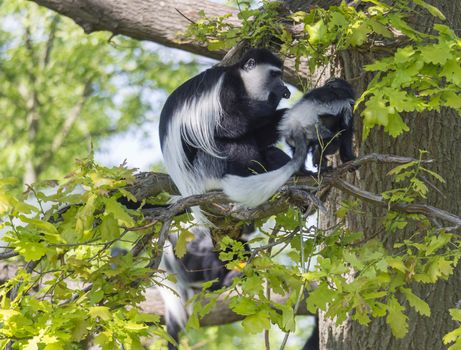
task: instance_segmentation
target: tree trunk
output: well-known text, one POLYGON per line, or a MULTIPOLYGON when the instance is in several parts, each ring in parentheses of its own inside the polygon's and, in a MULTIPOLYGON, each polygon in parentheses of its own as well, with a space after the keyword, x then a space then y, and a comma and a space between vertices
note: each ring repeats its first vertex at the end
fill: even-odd
MULTIPOLYGON (((446 349, 441 340, 446 333, 456 327, 448 312, 461 298, 461 270, 459 266, 448 281, 441 281, 434 285, 416 284, 412 286, 416 294, 430 304, 432 317, 419 316, 412 308, 409 314, 409 332, 405 338, 397 339, 391 335, 391 331, 384 318, 374 319, 368 327, 361 326, 357 322, 349 320, 338 326, 334 320, 323 319, 320 323, 321 349, 336 350, 364 350, 368 349, 393 350, 431 350, 446 349)), ((395 139, 386 134, 380 129, 375 128, 365 142, 361 143, 361 124, 359 118, 356 128, 356 140, 362 155, 374 152, 395 154, 418 158, 420 149, 428 150, 428 158, 436 160, 431 169, 441 174, 446 181, 445 185, 438 186, 442 194, 433 191, 427 200, 428 204, 444 209, 457 215, 461 214, 461 182, 459 178, 461 171, 461 144, 458 140, 461 130, 461 118, 454 110, 444 109, 440 113, 432 112, 409 115, 405 120, 411 130, 395 139)), ((362 67, 374 58, 354 52, 348 52, 343 55, 341 67, 346 79, 352 82, 359 94, 365 89, 371 79, 371 74, 364 74, 362 67)), ((391 188, 392 184, 386 174, 389 168, 382 165, 371 164, 361 168, 353 180, 357 186, 378 193, 391 188)), ((383 214, 382 210, 363 204, 361 209, 368 214, 348 218, 348 226, 353 230, 362 231, 370 236, 377 234, 372 228, 380 224, 379 217, 383 214)), ((458 1, 444 0, 433 3, 445 13, 451 28, 461 28, 461 8, 458 1)), ((336 191, 331 193, 328 202, 330 215, 322 216, 322 226, 329 227, 335 222, 334 213, 337 205, 346 199, 345 195, 336 191)), ((382 233, 377 236, 391 249, 395 241, 402 241, 403 235, 397 237, 382 233)), ((428 16, 426 23, 420 23, 429 29, 433 17, 428 16)))

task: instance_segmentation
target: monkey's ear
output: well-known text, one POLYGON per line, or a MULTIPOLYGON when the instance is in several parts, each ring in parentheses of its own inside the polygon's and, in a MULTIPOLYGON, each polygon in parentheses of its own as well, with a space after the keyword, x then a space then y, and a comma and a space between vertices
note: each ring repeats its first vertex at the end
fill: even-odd
POLYGON ((247 60, 243 66, 243 70, 247 71, 247 72, 255 68, 256 67, 256 63, 254 58, 251 58, 247 60))

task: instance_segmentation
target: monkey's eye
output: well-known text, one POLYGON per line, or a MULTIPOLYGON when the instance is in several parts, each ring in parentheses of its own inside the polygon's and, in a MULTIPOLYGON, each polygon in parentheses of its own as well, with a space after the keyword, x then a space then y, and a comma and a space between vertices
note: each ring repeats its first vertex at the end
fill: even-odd
POLYGON ((280 77, 282 73, 280 72, 282 71, 275 70, 271 70, 270 72, 270 76, 274 78, 280 77))

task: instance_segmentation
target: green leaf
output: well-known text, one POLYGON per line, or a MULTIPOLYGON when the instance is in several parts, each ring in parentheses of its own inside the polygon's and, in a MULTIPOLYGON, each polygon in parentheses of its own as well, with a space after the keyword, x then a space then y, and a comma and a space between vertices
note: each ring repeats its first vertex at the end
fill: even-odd
POLYGON ((101 239, 104 241, 111 241, 119 237, 120 235, 120 229, 117 220, 115 220, 114 215, 111 213, 107 215, 103 215, 100 227, 101 233, 101 239))
POLYGON ((442 176, 441 176, 437 173, 426 168, 422 167, 420 167, 420 169, 429 174, 442 183, 446 183, 446 182, 442 176))
POLYGON ((75 341, 80 341, 84 339, 88 334, 88 330, 89 324, 87 320, 81 320, 77 321, 74 327, 71 332, 71 339, 75 341))
POLYGON ((306 31, 308 32, 309 36, 309 42, 312 44, 322 43, 327 34, 327 28, 323 20, 318 20, 315 24, 311 25, 306 25, 306 31))
POLYGON ((430 317, 431 313, 431 311, 429 305, 424 301, 417 296, 408 288, 403 288, 403 287, 399 289, 405 296, 407 299, 410 305, 411 306, 420 314, 425 316, 430 317))
POLYGON ((387 174, 389 176, 393 176, 402 173, 402 171, 414 166, 418 164, 418 162, 416 161, 410 161, 410 162, 397 166, 390 170, 387 174))
POLYGON ((442 43, 433 45, 429 45, 420 47, 421 57, 424 62, 442 65, 446 63, 452 56, 450 48, 447 43, 443 42, 442 43))
POLYGON ((351 266, 359 270, 363 269, 364 265, 362 261, 357 257, 357 255, 352 252, 348 251, 343 251, 343 255, 345 262, 347 262, 351 264, 351 266))
MULTIPOLYGON (((441 75, 447 78, 448 81, 453 83, 459 86, 461 85, 461 66, 459 58, 453 58, 448 60, 447 60, 445 64, 443 66, 441 71, 441 75)), ((456 107, 459 103, 455 103, 456 107)), ((459 97, 459 90, 457 96, 459 97)))
POLYGON ((408 317, 402 312, 406 309, 392 296, 389 300, 387 307, 388 313, 386 321, 390 326, 393 334, 396 338, 403 338, 407 334, 408 330, 408 323, 407 321, 408 317))
POLYGON ((2 216, 7 213, 11 210, 13 209, 15 201, 13 197, 4 193, 0 192, 0 215, 2 216))
POLYGON ((364 23, 356 22, 351 27, 350 32, 348 37, 349 41, 352 46, 361 46, 367 39, 368 34, 370 30, 368 26, 364 23))
POLYGON ((377 60, 370 64, 365 65, 364 69, 367 71, 387 71, 394 67, 394 58, 392 57, 386 57, 379 60, 377 60))
POLYGON ((103 299, 104 295, 104 290, 100 289, 95 291, 94 292, 93 289, 88 293, 88 298, 91 304, 94 305, 98 303, 103 299))
POLYGON ((409 62, 413 62, 414 58, 413 57, 415 53, 414 47, 410 46, 406 46, 408 47, 401 48, 397 50, 394 56, 395 63, 400 64, 409 62))
POLYGON ((445 21, 446 19, 446 18, 442 12, 437 8, 436 7, 429 4, 422 0, 413 0, 414 3, 426 9, 432 15, 439 18, 441 20, 445 21))
POLYGON ((38 260, 44 256, 48 250, 45 244, 40 242, 40 243, 36 242, 26 241, 21 241, 16 244, 15 249, 27 262, 34 261, 38 260))
POLYGON ((340 12, 332 12, 331 14, 331 18, 329 22, 330 25, 336 27, 345 27, 348 23, 348 22, 345 16, 340 12))
POLYGON ((121 224, 126 226, 127 227, 132 227, 134 226, 134 222, 133 218, 129 215, 126 208, 118 202, 115 198, 112 197, 110 198, 105 199, 105 206, 106 213, 111 214, 113 214, 114 218, 121 224))
POLYGON ((62 343, 63 342, 56 341, 52 343, 49 343, 45 346, 43 350, 65 350, 65 348, 62 343))
POLYGON ((290 19, 291 18, 296 22, 302 22, 306 16, 307 15, 306 12, 302 11, 298 11, 290 15, 290 19))
POLYGON ((282 305, 282 318, 283 330, 287 332, 290 331, 294 331, 296 327, 295 319, 294 314, 293 308, 288 305, 284 305, 283 307, 282 305))
POLYGON ((259 308, 256 302, 253 300, 249 298, 245 297, 243 297, 236 299, 232 299, 231 303, 230 304, 231 309, 236 313, 240 315, 245 315, 243 316, 255 314, 258 310, 259 308))
POLYGON ((443 97, 445 101, 446 106, 456 109, 461 109, 461 98, 460 94, 456 94, 456 93, 451 91, 447 91, 443 93, 443 97))
POLYGON ((263 292, 264 286, 263 280, 257 275, 252 275, 254 276, 249 276, 242 281, 242 286, 243 290, 250 295, 256 295, 262 292, 263 292))
POLYGON ((194 234, 187 230, 181 230, 175 246, 175 253, 178 258, 183 258, 186 253, 187 247, 187 243, 191 241, 195 238, 194 234))
POLYGON ((31 225, 38 229, 39 232, 58 238, 60 236, 58 231, 54 225, 49 222, 40 220, 38 219, 29 218, 21 215, 19 217, 22 221, 31 225))
POLYGON ((103 331, 94 337, 94 343, 98 345, 105 346, 112 343, 113 339, 113 335, 112 332, 108 331, 103 331))
POLYGON ((253 334, 259 333, 265 330, 270 328, 270 320, 269 316, 266 311, 261 311, 257 313, 249 316, 248 316, 242 321, 242 325, 246 332, 253 334))
POLYGON ((456 321, 461 322, 461 309, 451 308, 453 309, 449 309, 450 314, 454 321, 456 321))
POLYGON ((362 113, 364 120, 364 137, 366 138, 371 128, 377 125, 387 126, 389 120, 389 116, 390 112, 389 108, 383 100, 381 96, 374 95, 365 103, 366 107, 362 113))
POLYGON ((19 182, 18 179, 18 178, 13 177, 10 177, 6 178, 0 178, 0 188, 9 186, 14 185, 15 185, 19 182))
POLYGON ((384 25, 378 21, 373 19, 374 18, 370 18, 368 22, 371 27, 372 27, 374 32, 381 35, 386 38, 392 38, 393 36, 392 32, 384 25))
POLYGON ((138 323, 132 322, 127 322, 124 324, 124 328, 130 331, 133 331, 138 332, 144 330, 148 328, 146 325, 138 323))
POLYGON ((391 267, 403 273, 407 273, 407 269, 404 263, 403 262, 401 257, 396 257, 388 256, 386 259, 386 263, 391 267))
MULTIPOLYGON (((443 337, 443 341, 445 345, 446 344, 453 342, 460 343, 457 345, 461 345, 461 327, 458 328, 450 332, 443 337)), ((455 350, 461 349, 460 347, 450 347, 449 349, 455 350)))
POLYGON ((92 318, 99 318, 102 320, 107 321, 111 319, 112 317, 111 313, 109 308, 104 306, 95 306, 89 308, 88 313, 92 318))
POLYGON ((207 48, 211 51, 217 51, 222 49, 226 47, 226 43, 224 41, 211 39, 208 42, 207 48))
POLYGON ((327 284, 322 282, 315 290, 310 293, 307 299, 307 307, 310 312, 315 313, 319 309, 325 310, 326 305, 332 301, 337 295, 337 292, 329 288, 327 284))
POLYGON ((399 114, 395 113, 388 115, 388 123, 384 128, 385 131, 389 133, 394 138, 398 136, 404 132, 408 132, 410 130, 408 126, 402 119, 399 114))

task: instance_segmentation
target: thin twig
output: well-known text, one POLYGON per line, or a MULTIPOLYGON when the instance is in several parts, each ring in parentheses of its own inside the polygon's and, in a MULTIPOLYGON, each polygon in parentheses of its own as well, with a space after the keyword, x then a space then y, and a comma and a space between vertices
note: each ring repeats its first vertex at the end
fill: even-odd
POLYGON ((196 22, 189 18, 185 15, 177 8, 174 9, 184 18, 188 21, 193 24, 196 24, 196 22))
POLYGON ((390 203, 384 200, 382 196, 374 193, 363 190, 339 178, 338 178, 331 182, 331 185, 339 189, 365 201, 376 205, 407 213, 415 213, 422 214, 428 217, 434 217, 453 224, 457 226, 461 226, 461 218, 455 215, 443 210, 429 205, 412 203, 390 203))
POLYGON ((172 221, 171 217, 168 221, 164 222, 159 234, 159 237, 157 241, 156 251, 154 252, 153 257, 149 263, 146 267, 150 268, 154 270, 157 270, 160 264, 163 253, 163 248, 166 240, 168 236, 168 232, 170 228, 172 221))

